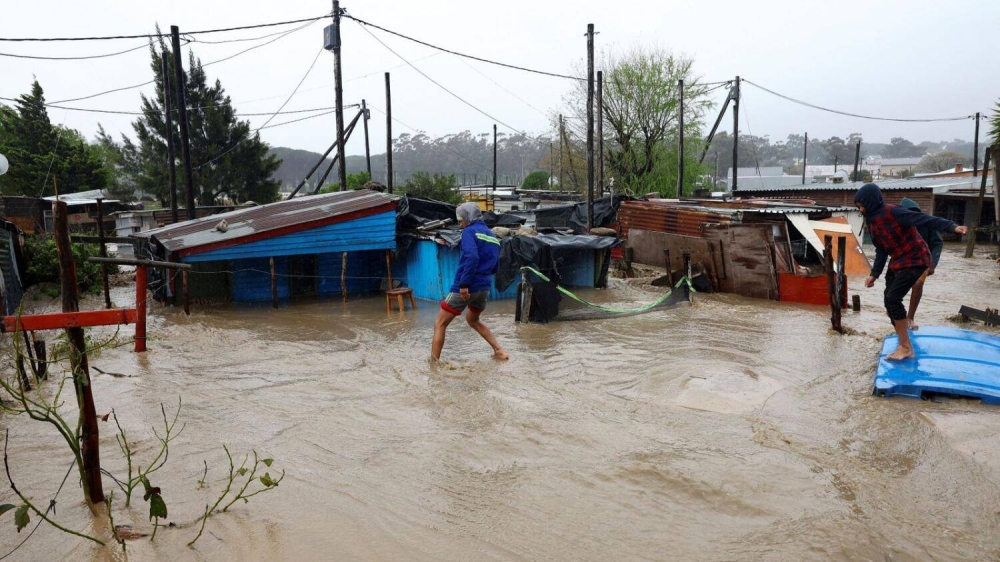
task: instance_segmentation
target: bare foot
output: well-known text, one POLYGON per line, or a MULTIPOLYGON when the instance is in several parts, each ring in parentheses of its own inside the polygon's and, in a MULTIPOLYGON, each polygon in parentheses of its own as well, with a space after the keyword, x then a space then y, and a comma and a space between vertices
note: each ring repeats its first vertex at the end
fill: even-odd
POLYGON ((892 361, 899 361, 915 357, 914 353, 911 347, 904 347, 900 346, 892 353, 886 357, 887 360, 892 361))
POLYGON ((493 355, 494 359, 501 360, 508 360, 509 356, 507 352, 501 348, 502 349, 497 349, 493 355))
POLYGON ((920 326, 915 323, 914 319, 908 319, 908 329, 913 330, 918 330, 920 326))

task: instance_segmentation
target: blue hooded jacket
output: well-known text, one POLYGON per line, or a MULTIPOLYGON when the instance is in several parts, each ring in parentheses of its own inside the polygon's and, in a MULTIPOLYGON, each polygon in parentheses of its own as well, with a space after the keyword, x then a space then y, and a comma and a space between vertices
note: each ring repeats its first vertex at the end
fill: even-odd
MULTIPOLYGON (((915 227, 919 230, 925 228, 935 231, 944 231, 953 232, 957 224, 949 220, 914 211, 900 206, 889 206, 888 211, 880 189, 875 183, 864 184, 855 196, 854 201, 864 206, 866 221, 870 221, 884 212, 891 212, 893 217, 903 227, 915 227)), ((888 252, 873 238, 876 254, 870 276, 877 279, 882 274, 888 258, 888 252)))
POLYGON ((499 270, 499 263, 500 243, 491 230, 480 220, 476 220, 463 229, 461 241, 461 256, 454 282, 449 291, 457 294, 462 288, 466 288, 472 293, 480 291, 489 290, 491 285, 491 277, 499 270))

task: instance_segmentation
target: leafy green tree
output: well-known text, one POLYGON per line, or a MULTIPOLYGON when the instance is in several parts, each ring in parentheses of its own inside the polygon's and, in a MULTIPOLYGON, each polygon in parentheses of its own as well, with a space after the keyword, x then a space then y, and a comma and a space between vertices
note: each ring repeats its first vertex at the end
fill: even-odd
POLYGON ((2 193, 8 195, 43 196, 53 194, 55 189, 54 179, 58 183, 60 193, 68 193, 105 188, 108 181, 108 174, 98 150, 88 144, 77 131, 52 125, 47 114, 43 89, 36 79, 32 85, 30 93, 21 95, 15 103, 17 109, 5 106, 0 107, 0 153, 5 154, 10 163, 10 169, 2 180, 2 193))
POLYGON ((887 150, 885 156, 891 158, 922 157, 926 152, 926 148, 915 145, 910 141, 900 137, 896 137, 891 139, 887 150))
MULTIPOLYGON (((360 172, 352 173, 346 176, 348 190, 355 190, 363 188, 371 179, 370 175, 365 170, 360 172)), ((337 183, 333 183, 321 189, 319 193, 325 194, 335 192, 339 190, 339 186, 337 183)))
POLYGON ((539 190, 550 189, 549 181, 550 177, 549 172, 538 170, 530 173, 526 176, 521 186, 522 189, 531 190, 539 190))
POLYGON ((931 173, 954 169, 957 165, 968 166, 969 162, 968 158, 961 154, 954 152, 946 151, 928 155, 922 158, 915 171, 921 173, 931 173))
POLYGON ((432 175, 418 171, 410 177, 401 188, 402 192, 411 196, 454 204, 460 204, 462 200, 461 196, 454 188, 456 184, 455 175, 446 176, 436 173, 432 175))
POLYGON ((850 181, 872 182, 872 176, 871 171, 867 170, 859 169, 856 175, 853 171, 850 174, 850 181))
MULTIPOLYGON (((658 48, 647 49, 637 47, 624 51, 607 50, 601 53, 598 64, 604 71, 603 109, 605 134, 611 138, 605 142, 606 156, 606 175, 616 178, 615 190, 630 193, 658 192, 664 195, 673 195, 676 189, 677 163, 660 162, 661 158, 676 152, 678 133, 678 80, 684 79, 684 102, 685 172, 697 178, 706 171, 698 162, 701 150, 701 133, 704 113, 712 104, 708 96, 708 88, 701 84, 693 69, 693 59, 677 56, 658 48)), ((586 115, 586 85, 580 82, 567 99, 578 121, 586 115)), ((686 177, 684 185, 690 185, 686 177)))
MULTIPOLYGON (((212 205, 225 198, 237 203, 250 201, 265 203, 277 201, 279 183, 271 178, 281 162, 268 152, 268 147, 251 128, 249 122, 238 119, 231 101, 218 79, 210 85, 202 63, 191 51, 185 74, 185 90, 194 188, 200 205, 212 205)), ((151 69, 154 75, 155 93, 152 97, 142 96, 142 116, 133 123, 136 141, 122 135, 121 153, 125 161, 123 168, 133 173, 136 187, 156 197, 165 205, 169 199, 165 122, 161 57, 167 56, 169 77, 174 77, 172 55, 162 39, 158 43, 150 42, 151 69)), ((173 128, 178 184, 183 186, 179 126, 179 121, 175 113, 173 128)), ((174 99, 171 107, 178 107, 174 99)))

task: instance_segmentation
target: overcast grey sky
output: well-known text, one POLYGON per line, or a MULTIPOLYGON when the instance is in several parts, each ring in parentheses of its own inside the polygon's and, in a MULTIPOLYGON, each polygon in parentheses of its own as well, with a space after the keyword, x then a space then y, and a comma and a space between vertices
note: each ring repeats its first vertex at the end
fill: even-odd
MULTIPOLYGON (((1000 21, 1000 2, 958 0, 950 3, 894 0, 839 1, 785 0, 734 1, 570 0, 487 2, 448 0, 344 0, 341 6, 358 17, 444 47, 510 63, 566 74, 585 54, 587 22, 597 25, 597 46, 651 44, 694 57, 696 71, 706 81, 729 80, 737 74, 779 92, 823 106, 861 114, 905 118, 951 117, 989 111, 1000 94, 1000 72, 983 51, 991 22, 1000 21)), ((228 27, 317 16, 330 11, 330 3, 316 0, 131 2, 92 0, 88 2, 5 2, 0 28, 2 37, 90 36, 144 33, 176 24, 182 31, 228 27)), ((433 136, 462 131, 489 132, 493 121, 458 101, 403 63, 353 21, 343 21, 344 102, 353 104, 365 97, 374 109, 371 124, 373 152, 384 152, 384 71, 392 69, 393 117, 433 136)), ((373 30, 384 42, 443 85, 514 128, 544 134, 549 126, 546 114, 557 109, 571 85, 567 80, 535 75, 458 58, 373 30)), ((789 134, 807 132, 815 139, 860 132, 867 140, 881 142, 898 135, 914 141, 973 139, 973 121, 920 124, 877 122, 839 116, 797 106, 745 84, 740 129, 781 141, 789 134)), ((295 87, 322 46, 323 20, 242 56, 206 68, 211 79, 220 78, 239 112, 274 112, 295 87)), ((87 61, 38 61, 0 57, 0 97, 14 97, 27 91, 34 74, 43 86, 49 103, 151 80, 148 51, 141 49, 121 56, 87 61)), ((323 151, 334 138, 333 114, 261 131, 262 139, 273 145, 323 151)), ((135 39, 79 43, 0 43, 0 52, 49 56, 76 56, 120 51, 144 43, 135 39)), ((334 101, 332 53, 325 52, 285 110, 332 106, 334 101)), ((100 121, 109 132, 131 134, 130 117, 49 109, 51 119, 93 137, 100 121)), ((68 104, 77 107, 138 111, 144 87, 68 104)), ((227 57, 256 43, 191 44, 204 63, 227 57)), ((275 29, 200 36, 207 40, 261 36, 275 29)), ((349 142, 348 154, 364 153, 361 133, 349 142)), ((269 117, 249 117, 256 128, 269 117)), ((277 116, 272 124, 301 116, 277 116)), ((412 131, 396 123, 394 134, 412 131)), ((730 116, 722 127, 732 129, 730 116)))

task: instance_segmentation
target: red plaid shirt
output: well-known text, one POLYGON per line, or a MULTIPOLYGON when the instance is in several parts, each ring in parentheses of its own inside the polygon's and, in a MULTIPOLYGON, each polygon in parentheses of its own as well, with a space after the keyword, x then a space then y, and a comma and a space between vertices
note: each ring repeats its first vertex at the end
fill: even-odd
POLYGON ((892 209, 896 206, 887 204, 875 216, 868 218, 868 226, 873 242, 884 249, 891 257, 889 268, 895 271, 902 269, 914 267, 930 267, 932 263, 932 258, 928 247, 915 226, 903 227, 892 214, 892 209))

